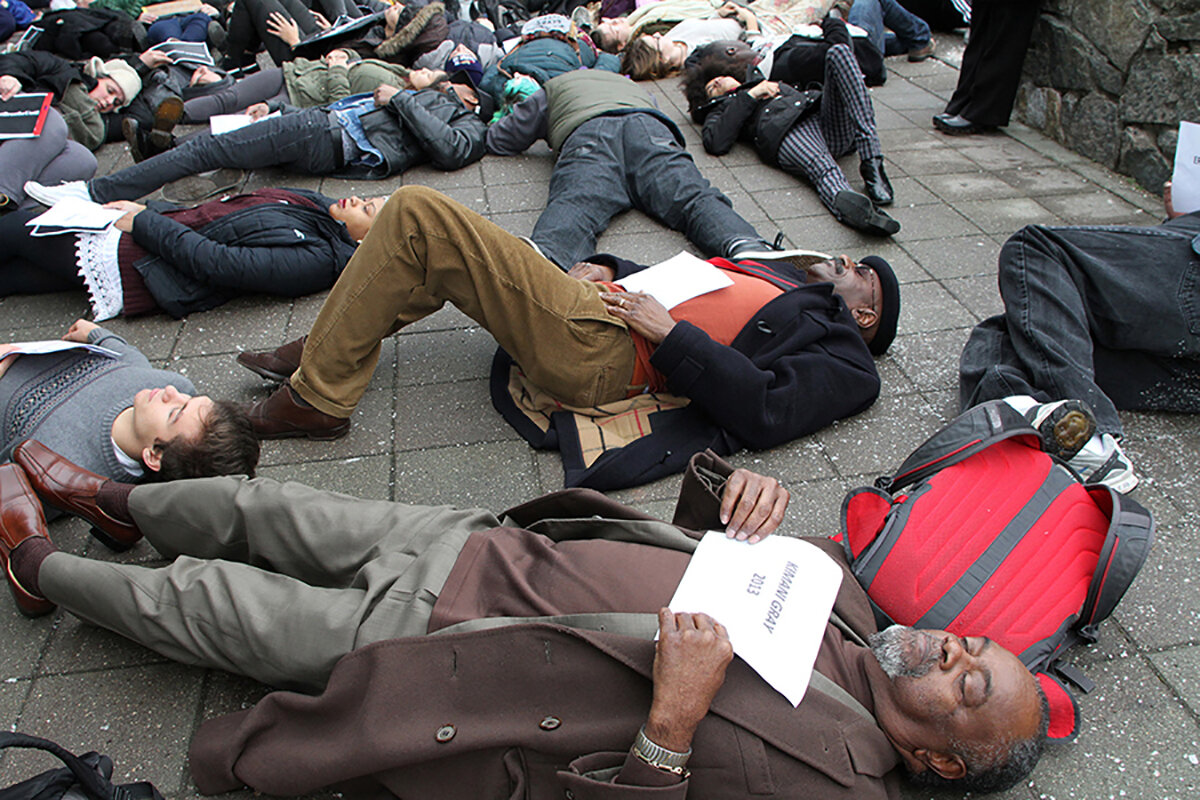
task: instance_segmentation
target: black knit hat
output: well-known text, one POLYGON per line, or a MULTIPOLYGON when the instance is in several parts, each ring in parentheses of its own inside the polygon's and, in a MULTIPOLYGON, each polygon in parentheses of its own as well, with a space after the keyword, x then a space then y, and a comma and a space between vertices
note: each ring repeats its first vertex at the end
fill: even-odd
POLYGON ((896 336, 901 302, 898 280, 889 263, 879 256, 868 256, 861 259, 860 263, 873 269, 878 277, 882 295, 882 315, 874 337, 868 346, 871 353, 875 355, 884 355, 896 336))

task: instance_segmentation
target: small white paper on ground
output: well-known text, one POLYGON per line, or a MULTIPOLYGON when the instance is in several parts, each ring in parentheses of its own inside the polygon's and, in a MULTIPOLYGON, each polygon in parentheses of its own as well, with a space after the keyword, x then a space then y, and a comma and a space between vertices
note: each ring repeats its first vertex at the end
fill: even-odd
POLYGON ((1200 124, 1181 120, 1177 144, 1171 190, 1173 208, 1179 213, 1191 213, 1200 209, 1200 124))
POLYGON ((681 303, 698 296, 730 286, 734 282, 728 276, 707 262, 687 252, 682 252, 667 260, 620 280, 619 284, 628 292, 641 292, 653 296, 668 310, 681 303))
POLYGON ((669 605, 673 612, 704 612, 726 627, 735 653, 794 705, 799 705, 806 692, 811 674, 842 579, 842 569, 816 546, 795 538, 773 535, 753 545, 727 538, 723 532, 709 531, 704 535, 669 605))

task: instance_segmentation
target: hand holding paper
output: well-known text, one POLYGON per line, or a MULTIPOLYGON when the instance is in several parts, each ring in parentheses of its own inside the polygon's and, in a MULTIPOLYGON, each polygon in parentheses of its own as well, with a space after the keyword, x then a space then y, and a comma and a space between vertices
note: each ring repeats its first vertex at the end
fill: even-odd
POLYGON ((724 624, 734 651, 795 706, 803 699, 842 578, 842 569, 818 548, 797 538, 772 537, 755 545, 725 538, 724 533, 709 531, 700 542, 671 601, 671 608, 710 615, 724 624))
POLYGON ((705 614, 675 613, 665 608, 659 611, 659 636, 653 670, 653 700, 645 730, 648 738, 660 746, 676 752, 685 752, 690 748, 693 734, 700 722, 708 712, 713 699, 723 683, 726 669, 734 656, 725 627, 705 614))

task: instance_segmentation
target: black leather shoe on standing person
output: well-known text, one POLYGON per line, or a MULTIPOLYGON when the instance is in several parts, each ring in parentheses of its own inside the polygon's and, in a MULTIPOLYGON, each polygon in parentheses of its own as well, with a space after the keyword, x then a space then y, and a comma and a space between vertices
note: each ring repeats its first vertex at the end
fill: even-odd
POLYGON ((882 155, 863 160, 860 164, 860 173, 865 183, 866 194, 876 206, 890 206, 894 201, 894 194, 892 186, 885 172, 882 155))
POLYGON ((932 121, 933 125, 937 130, 950 135, 969 135, 989 132, 995 130, 994 126, 981 125, 959 115, 953 115, 945 113, 933 116, 932 121))
POLYGON ((834 197, 834 213, 839 221, 851 227, 873 235, 882 236, 892 236, 900 230, 900 223, 876 207, 867 196, 851 190, 842 190, 834 197))

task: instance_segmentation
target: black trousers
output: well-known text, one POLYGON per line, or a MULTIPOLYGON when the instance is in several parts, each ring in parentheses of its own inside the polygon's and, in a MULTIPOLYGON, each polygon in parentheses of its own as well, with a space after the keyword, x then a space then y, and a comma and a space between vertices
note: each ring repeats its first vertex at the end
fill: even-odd
POLYGON ((1039 12, 1040 0, 974 0, 970 38, 964 53, 962 68, 956 89, 946 109, 946 113, 961 116, 979 125, 1003 126, 1008 124, 1020 79, 1023 62, 1039 12))
POLYGON ((37 294, 81 289, 84 285, 77 272, 75 252, 76 236, 72 234, 43 237, 29 236, 30 228, 24 227, 27 221, 41 214, 44 209, 38 208, 31 210, 17 210, 0 216, 0 242, 4 243, 0 251, 0 298, 15 294, 37 294))
POLYGON ((966 27, 967 23, 959 12, 949 0, 898 0, 901 6, 922 19, 934 30, 952 31, 959 28, 966 27))

